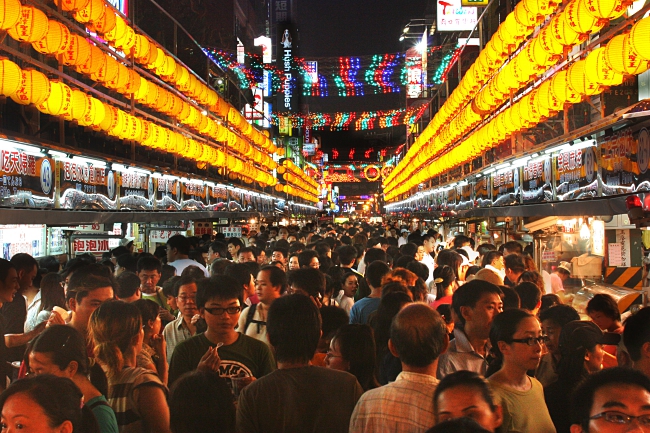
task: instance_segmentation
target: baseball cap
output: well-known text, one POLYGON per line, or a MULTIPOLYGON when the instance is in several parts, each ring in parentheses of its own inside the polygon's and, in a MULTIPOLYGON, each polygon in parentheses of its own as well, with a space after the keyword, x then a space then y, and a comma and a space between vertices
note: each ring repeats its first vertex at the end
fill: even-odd
POLYGON ((401 233, 407 233, 410 231, 406 229, 401 229, 401 233))
POLYGON ((562 353, 571 353, 592 348, 598 344, 613 345, 617 345, 620 340, 620 335, 615 333, 603 332, 596 324, 590 321, 583 321, 577 320, 568 323, 562 329, 559 340, 559 347, 562 353))
POLYGON ((474 262, 479 256, 480 254, 472 249, 470 246, 464 246, 460 248, 462 249, 468 253, 469 259, 470 262, 474 262))
POLYGON ((562 269, 570 273, 572 272, 572 264, 568 262, 565 261, 561 261, 557 268, 562 269))

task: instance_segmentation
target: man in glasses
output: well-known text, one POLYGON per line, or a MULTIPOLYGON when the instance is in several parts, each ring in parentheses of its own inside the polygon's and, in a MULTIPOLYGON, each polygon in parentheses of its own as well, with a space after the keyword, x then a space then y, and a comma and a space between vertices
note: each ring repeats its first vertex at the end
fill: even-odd
POLYGON ((243 302, 243 293, 241 285, 231 277, 221 275, 218 279, 212 278, 199 281, 196 302, 199 313, 207 325, 207 330, 179 344, 172 354, 169 371, 169 381, 170 385, 184 373, 197 369, 216 370, 223 378, 259 378, 275 370, 275 362, 269 347, 263 342, 249 336, 240 334, 235 330, 241 313, 243 302))
POLYGON ((630 432, 650 432, 650 379, 639 371, 619 367, 615 367, 590 375, 576 390, 572 398, 571 425, 570 429, 571 433, 607 433, 630 432))

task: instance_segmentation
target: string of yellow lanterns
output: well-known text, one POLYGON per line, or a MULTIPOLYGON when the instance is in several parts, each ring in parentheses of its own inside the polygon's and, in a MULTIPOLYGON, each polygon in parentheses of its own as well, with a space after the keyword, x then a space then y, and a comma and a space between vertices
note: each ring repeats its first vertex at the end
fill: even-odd
POLYGON ((311 196, 314 202, 318 201, 318 185, 312 178, 307 175, 289 159, 285 159, 277 169, 278 174, 282 176, 283 180, 290 185, 285 185, 277 184, 275 187, 278 192, 290 193, 292 186, 299 188, 311 196))
MULTIPOLYGON (((74 67, 94 80, 125 94, 133 94, 137 101, 176 118, 181 122, 219 141, 226 142, 236 151, 271 170, 278 167, 272 158, 256 149, 232 131, 200 113, 197 109, 166 90, 146 80, 133 70, 128 68, 79 35, 72 34, 66 26, 54 20, 49 20, 43 12, 31 6, 22 6, 18 0, 7 0, 0 4, 0 29, 7 30, 10 36, 18 41, 30 43, 41 53, 55 55, 61 63, 74 67)), ((93 98, 84 101, 79 91, 73 91, 64 84, 53 81, 50 87, 53 97, 47 98, 47 77, 38 71, 28 70, 21 74, 22 86, 14 93, 8 90, 6 95, 20 103, 34 103, 41 111, 78 121, 84 126, 98 126, 105 117, 106 111, 100 101, 93 98), (70 114, 66 110, 65 97, 70 99, 70 114), (85 113, 74 116, 71 107, 76 107, 75 113, 85 113), (41 105, 42 99, 47 99, 45 105, 41 105), (89 109, 82 111, 84 105, 89 109)), ((214 156, 213 165, 219 166, 228 161, 218 149, 204 149, 202 144, 192 140, 183 145, 182 135, 162 128, 163 132, 158 134, 157 125, 151 128, 143 127, 141 120, 112 107, 117 125, 105 126, 106 131, 121 138, 138 141, 153 148, 160 148, 194 158, 198 161, 208 162, 214 156), (146 135, 149 130, 153 131, 148 140, 146 135)), ((227 114, 228 120, 255 144, 273 153, 277 150, 268 137, 254 129, 236 109, 218 97, 212 107, 227 114)), ((266 186, 272 186, 277 182, 272 176, 234 157, 232 170, 248 184, 255 180, 266 186)), ((109 14, 98 14, 97 1, 88 3, 88 7, 75 14, 76 18, 94 20, 103 29, 111 28, 109 14)), ((126 51, 129 45, 119 42, 115 45, 126 51)))
MULTIPOLYGON (((385 184, 385 191, 389 191, 401 183, 413 178, 412 173, 417 170, 435 155, 447 148, 481 122, 484 117, 510 97, 511 92, 518 91, 539 75, 547 70, 561 58, 561 54, 565 49, 585 39, 589 32, 600 30, 609 20, 622 16, 627 5, 619 0, 572 0, 561 13, 556 15, 544 29, 534 38, 482 88, 470 105, 466 106, 454 120, 437 128, 438 134, 432 138, 424 137, 428 141, 420 140, 415 165, 401 166, 402 173, 392 176, 385 184)), ((523 119, 516 114, 510 120, 513 125, 519 125, 523 119)), ((472 80, 472 74, 468 72, 463 79, 472 80)), ((632 69, 626 73, 634 73, 632 69)))
POLYGON ((566 69, 559 71, 550 77, 539 86, 521 98, 515 103, 497 115, 462 143, 434 161, 425 169, 420 171, 410 180, 387 191, 386 200, 392 200, 405 193, 418 184, 489 150, 520 129, 534 126, 562 110, 565 104, 574 104, 580 102, 583 97, 601 93, 606 87, 622 84, 625 75, 637 75, 650 68, 650 49, 647 43, 650 38, 650 17, 637 22, 628 34, 614 36, 605 46, 591 51, 586 58, 575 62, 566 69))

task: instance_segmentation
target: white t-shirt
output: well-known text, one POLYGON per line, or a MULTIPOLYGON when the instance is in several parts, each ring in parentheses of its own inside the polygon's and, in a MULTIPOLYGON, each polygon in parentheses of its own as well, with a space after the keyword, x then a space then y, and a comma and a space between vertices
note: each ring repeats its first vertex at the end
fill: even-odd
POLYGON ((208 277, 210 276, 209 273, 205 267, 199 263, 191 259, 179 259, 167 264, 173 266, 176 270, 176 275, 179 276, 182 274, 183 270, 189 266, 194 266, 198 267, 203 270, 205 276, 208 277))

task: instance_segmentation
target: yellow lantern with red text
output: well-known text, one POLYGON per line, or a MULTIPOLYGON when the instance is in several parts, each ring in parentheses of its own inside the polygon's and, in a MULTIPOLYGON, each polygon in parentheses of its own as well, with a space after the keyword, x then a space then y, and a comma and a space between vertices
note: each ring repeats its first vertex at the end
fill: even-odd
POLYGON ((56 116, 67 114, 71 111, 72 91, 69 86, 59 81, 50 81, 50 95, 40 104, 37 107, 39 111, 56 116))
POLYGON ((36 51, 45 54, 54 54, 61 53, 65 48, 68 43, 71 36, 69 29, 64 25, 54 20, 49 20, 47 33, 45 37, 36 42, 32 43, 32 45, 36 51))
POLYGON ((84 64, 89 59, 91 50, 88 42, 82 36, 76 35, 71 35, 68 43, 64 48, 59 58, 62 63, 71 66, 84 64))
POLYGON ((6 59, 0 59, 0 94, 9 97, 14 95, 20 87, 22 79, 22 69, 10 60, 6 59))
POLYGON ((11 95, 11 99, 17 103, 23 105, 27 105, 31 104, 38 105, 45 101, 49 95, 50 91, 50 83, 47 77, 41 72, 34 70, 23 70, 22 72, 20 85, 15 94, 11 95))
POLYGON ((15 25, 7 30, 8 34, 14 39, 18 41, 32 43, 39 41, 46 36, 48 28, 48 20, 46 15, 40 10, 32 6, 21 6, 19 17, 15 25))
MULTIPOLYGON (((73 14, 75 19, 76 20, 81 23, 93 23, 100 20, 106 12, 106 6, 102 0, 90 0, 84 8, 80 9, 73 14)), ((107 13, 113 13, 111 10, 107 13)))
POLYGON ((650 16, 637 22, 632 28, 629 34, 629 42, 632 49, 636 54, 646 60, 650 60, 650 44, 647 42, 650 41, 650 16))
POLYGON ((632 50, 629 41, 628 35, 617 35, 610 40, 606 45, 604 53, 605 61, 610 68, 620 74, 634 74, 639 67, 642 59, 632 50))
POLYGON ((623 76, 612 69, 605 59, 605 47, 600 47, 589 53, 586 59, 586 64, 585 71, 587 78, 590 82, 598 84, 602 86, 610 86, 622 82, 623 76))

